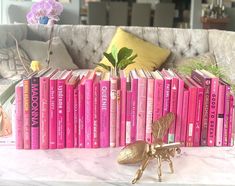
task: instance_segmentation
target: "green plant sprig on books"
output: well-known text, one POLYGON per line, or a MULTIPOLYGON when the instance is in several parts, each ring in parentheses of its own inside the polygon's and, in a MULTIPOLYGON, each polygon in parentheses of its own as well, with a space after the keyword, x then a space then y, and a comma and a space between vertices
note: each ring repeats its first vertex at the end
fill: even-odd
POLYGON ((118 52, 118 49, 114 46, 112 46, 111 53, 108 53, 104 52, 103 54, 108 60, 110 64, 111 65, 107 65, 102 63, 98 63, 97 65, 107 70, 108 71, 114 70, 115 75, 118 75, 119 70, 123 70, 129 65, 135 63, 134 60, 138 55, 137 54, 133 55, 133 50, 126 47, 122 47, 118 52))

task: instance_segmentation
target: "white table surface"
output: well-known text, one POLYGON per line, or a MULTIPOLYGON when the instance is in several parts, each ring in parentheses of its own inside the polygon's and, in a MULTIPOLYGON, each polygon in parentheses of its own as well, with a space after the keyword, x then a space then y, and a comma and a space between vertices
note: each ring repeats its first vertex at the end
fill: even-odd
MULTIPOLYGON (((93 149, 73 149, 51 150, 18 150, 8 147, 0 147, 0 186, 40 186, 44 185, 49 186, 76 186, 80 185, 85 186, 93 186, 100 185, 104 186, 111 185, 131 185, 131 181, 139 165, 126 166, 128 165, 119 165, 116 161, 117 156, 121 148, 93 149)), ((201 148, 182 148, 182 153, 173 158, 175 173, 170 175, 168 166, 165 162, 163 165, 163 180, 160 184, 157 179, 156 161, 153 160, 146 169, 141 180, 136 185, 225 185, 235 185, 235 147, 217 148, 199 147, 201 148)))

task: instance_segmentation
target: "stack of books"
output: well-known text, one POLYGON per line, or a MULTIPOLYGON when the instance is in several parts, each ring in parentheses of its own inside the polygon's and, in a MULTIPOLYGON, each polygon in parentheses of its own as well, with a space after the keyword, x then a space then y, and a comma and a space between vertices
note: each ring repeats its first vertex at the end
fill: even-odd
POLYGON ((152 142, 152 134, 151 127, 153 122, 170 112, 175 114, 175 119, 164 138, 165 143, 181 142, 182 146, 233 146, 232 134, 234 102, 234 98, 229 84, 216 77, 210 73, 204 70, 197 70, 193 71, 191 77, 187 76, 182 76, 171 70, 166 70, 150 72, 142 70, 132 70, 128 76, 121 70, 118 77, 112 73, 98 73, 92 70, 85 73, 47 69, 30 76, 19 83, 15 88, 16 96, 15 122, 16 124, 16 148, 21 149, 50 149, 73 148, 94 148, 115 147, 124 146, 137 140, 145 140, 150 143, 152 142))

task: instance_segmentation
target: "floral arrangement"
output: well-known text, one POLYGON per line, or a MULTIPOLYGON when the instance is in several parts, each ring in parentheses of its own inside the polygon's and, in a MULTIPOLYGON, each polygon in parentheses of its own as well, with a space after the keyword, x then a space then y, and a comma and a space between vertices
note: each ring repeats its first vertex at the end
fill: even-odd
POLYGON ((40 0, 40 1, 33 4, 30 11, 27 15, 27 20, 29 24, 49 24, 53 25, 55 21, 56 22, 59 21, 59 17, 61 14, 63 10, 63 6, 61 3, 54 0, 40 0))

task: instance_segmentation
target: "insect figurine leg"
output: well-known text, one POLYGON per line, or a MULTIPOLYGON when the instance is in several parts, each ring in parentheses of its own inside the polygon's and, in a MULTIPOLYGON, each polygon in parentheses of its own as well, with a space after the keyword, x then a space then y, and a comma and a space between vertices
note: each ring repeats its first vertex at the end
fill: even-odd
POLYGON ((158 174, 159 182, 161 182, 162 178, 161 180, 162 175, 162 171, 161 166, 162 160, 161 156, 156 156, 158 163, 158 172, 157 170, 158 174))
POLYGON ((171 159, 169 158, 165 160, 169 163, 169 166, 172 174, 173 173, 174 173, 173 163, 171 159))
POLYGON ((138 169, 134 178, 132 181, 132 184, 135 184, 141 177, 143 173, 149 162, 150 158, 149 155, 147 158, 143 160, 141 165, 139 169, 138 169))

